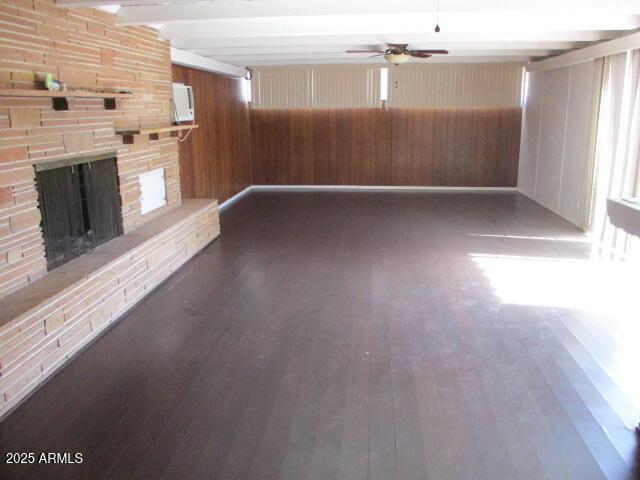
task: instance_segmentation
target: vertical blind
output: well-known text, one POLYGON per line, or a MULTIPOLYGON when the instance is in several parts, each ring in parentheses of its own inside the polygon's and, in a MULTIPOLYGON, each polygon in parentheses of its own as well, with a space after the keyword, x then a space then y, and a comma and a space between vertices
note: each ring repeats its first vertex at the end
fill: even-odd
POLYGON ((254 75, 251 81, 252 99, 252 106, 259 108, 280 108, 289 109, 293 108, 302 109, 312 107, 313 70, 309 68, 262 68, 254 70, 254 75))
POLYGON ((252 81, 252 107, 265 109, 276 108, 280 109, 295 108, 299 109, 314 108, 374 108, 379 106, 380 78, 379 68, 355 66, 315 66, 311 67, 273 67, 256 69, 252 81))
POLYGON ((388 103, 390 107, 409 108, 518 107, 521 101, 523 72, 523 64, 415 64, 401 66, 333 65, 278 67, 264 67, 256 69, 252 82, 253 108, 267 109, 346 108, 380 108, 380 68, 389 68, 388 103))
POLYGON ((361 68, 347 67, 335 68, 318 68, 312 69, 313 86, 312 91, 312 108, 373 108, 379 105, 380 93, 380 68, 361 68))
POLYGON ((406 65, 390 68, 390 85, 388 106, 400 108, 425 107, 443 108, 460 107, 520 107, 524 69, 523 64, 425 64, 423 65, 406 65))
POLYGON ((593 233, 602 244, 621 254, 639 256, 639 240, 614 227, 609 221, 606 211, 606 198, 627 198, 640 196, 640 185, 638 177, 640 170, 640 49, 610 56, 604 58, 604 70, 601 91, 596 147, 594 196, 591 227, 593 233))

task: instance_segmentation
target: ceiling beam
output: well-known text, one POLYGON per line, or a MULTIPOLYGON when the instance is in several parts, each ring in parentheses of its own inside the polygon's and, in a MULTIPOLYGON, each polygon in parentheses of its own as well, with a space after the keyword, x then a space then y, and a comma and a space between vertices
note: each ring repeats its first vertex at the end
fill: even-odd
MULTIPOLYGON (((194 53, 219 58, 226 57, 237 57, 245 55, 292 54, 334 53, 369 48, 373 50, 386 48, 385 42, 371 45, 355 44, 305 45, 273 46, 269 45, 248 47, 214 47, 195 49, 194 53)), ((509 50, 528 51, 559 51, 575 49, 586 46, 587 42, 489 42, 470 41, 466 42, 450 42, 445 46, 451 51, 463 50, 470 52, 497 51, 509 50)), ((432 49, 433 43, 416 42, 409 45, 414 49, 432 49)), ((541 56, 534 53, 532 56, 541 56)))
POLYGON ((534 72, 547 70, 564 67, 581 63, 605 56, 613 55, 636 49, 640 49, 640 32, 636 32, 610 41, 601 43, 536 62, 533 62, 527 65, 527 71, 534 72))
MULTIPOLYGON (((121 20, 129 22, 153 22, 166 22, 208 19, 264 18, 336 15, 389 14, 405 12, 420 13, 434 13, 438 2, 421 0, 395 0, 391 2, 380 2, 368 0, 324 0, 320 2, 310 2, 286 0, 182 3, 178 2, 164 2, 157 0, 111 0, 107 1, 81 0, 57 0, 58 5, 75 6, 87 6, 111 3, 122 5, 121 20)), ((576 14, 596 12, 606 14, 614 12, 632 14, 640 14, 640 6, 636 0, 619 0, 607 2, 600 0, 536 0, 486 0, 471 2, 467 0, 449 0, 440 5, 442 14, 466 12, 481 13, 517 13, 544 12, 549 19, 553 16, 549 14, 563 13, 576 14)))
MULTIPOLYGON (((354 62, 365 62, 369 61, 373 62, 377 58, 371 58, 373 53, 354 54, 346 53, 344 50, 335 52, 293 53, 278 53, 257 55, 253 54, 220 56, 216 54, 215 58, 222 61, 238 65, 254 65, 264 62, 269 62, 280 61, 285 64, 293 61, 302 60, 337 60, 342 59, 354 62)), ((479 58, 487 56, 494 57, 498 56, 506 58, 513 57, 529 60, 534 58, 546 57, 558 52, 549 50, 524 50, 482 51, 456 50, 450 50, 447 58, 468 57, 475 56, 479 58)))
MULTIPOLYGON (((332 35, 345 35, 397 33, 421 33, 432 32, 436 22, 435 14, 428 13, 422 14, 401 13, 391 14, 340 15, 268 18, 224 19, 209 19, 194 21, 169 23, 158 20, 150 20, 136 23, 158 23, 163 25, 159 32, 166 38, 205 38, 214 36, 218 38, 245 36, 268 36, 276 34, 283 36, 302 36, 320 32, 332 35)), ((440 23, 444 33, 497 33, 526 32, 540 34, 564 31, 591 31, 628 30, 640 28, 640 15, 631 15, 611 13, 588 14, 577 12, 571 15, 552 15, 550 19, 548 13, 507 14, 503 12, 496 12, 491 14, 477 13, 440 14, 440 23)), ((128 25, 118 16, 120 24, 128 25)))
POLYGON ((172 47, 171 50, 171 59, 172 63, 201 70, 212 72, 234 77, 243 77, 247 71, 243 68, 213 59, 204 57, 199 55, 172 47))
MULTIPOLYGON (((432 57, 427 60, 415 59, 410 60, 411 63, 419 63, 423 64, 434 63, 438 64, 443 63, 453 63, 457 64, 466 63, 497 63, 501 64, 508 63, 512 63, 524 65, 530 60, 527 56, 521 57, 487 56, 479 57, 475 56, 465 57, 459 57, 439 56, 437 57, 432 57)), ((265 66, 308 65, 335 64, 352 64, 363 65, 361 60, 356 61, 349 59, 298 59, 285 62, 276 60, 272 61, 263 61, 254 63, 250 66, 265 66)), ((377 59, 374 59, 370 62, 365 62, 365 64, 380 65, 390 66, 381 56, 377 59)))
POLYGON ((432 32, 404 33, 337 34, 309 33, 297 36, 273 34, 268 36, 254 36, 241 31, 232 36, 226 37, 219 37, 215 31, 209 32, 212 36, 201 38, 192 38, 187 35, 182 37, 176 37, 168 36, 166 31, 161 35, 171 40, 172 45, 185 49, 209 48, 277 46, 284 47, 295 45, 300 46, 344 44, 371 45, 390 43, 428 44, 432 48, 446 48, 454 42, 498 42, 502 43, 525 42, 595 42, 620 37, 620 31, 580 31, 532 32, 513 32, 509 33, 493 32, 484 32, 480 33, 470 32, 455 33, 443 32, 436 34, 432 32))

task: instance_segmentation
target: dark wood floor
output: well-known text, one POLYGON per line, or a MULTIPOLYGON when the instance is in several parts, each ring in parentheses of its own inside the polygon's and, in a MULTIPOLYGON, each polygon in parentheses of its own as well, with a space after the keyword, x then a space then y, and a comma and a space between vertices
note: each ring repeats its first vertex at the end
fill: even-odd
MULTIPOLYGON (((625 362, 623 321, 585 297, 583 305, 557 305, 566 298, 556 293, 568 286, 562 269, 589 264, 590 247, 573 227, 523 197, 511 194, 253 193, 222 214, 222 235, 0 424, 0 447, 5 452, 82 452, 85 461, 78 465, 0 466, 1 479, 357 479, 499 480, 632 478, 637 455, 633 424, 638 422, 638 406, 632 398, 639 366, 625 362)), ((597 272, 588 268, 578 270, 582 279, 597 272)))

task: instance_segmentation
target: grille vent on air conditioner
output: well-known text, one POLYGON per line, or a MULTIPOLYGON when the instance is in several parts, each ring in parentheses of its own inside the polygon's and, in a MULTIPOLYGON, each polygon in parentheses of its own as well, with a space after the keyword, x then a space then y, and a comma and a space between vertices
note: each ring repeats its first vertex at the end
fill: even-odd
POLYGON ((189 121, 194 121, 194 105, 192 88, 190 86, 186 86, 182 84, 173 84, 173 101, 175 106, 176 122, 189 121))

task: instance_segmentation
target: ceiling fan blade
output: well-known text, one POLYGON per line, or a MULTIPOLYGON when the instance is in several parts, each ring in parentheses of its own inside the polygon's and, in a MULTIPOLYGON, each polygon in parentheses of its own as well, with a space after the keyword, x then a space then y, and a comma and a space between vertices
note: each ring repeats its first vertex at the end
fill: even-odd
POLYGON ((384 56, 388 54, 386 53, 380 53, 373 55, 367 58, 373 58, 381 56, 384 56))
POLYGON ((384 54, 385 52, 373 50, 347 50, 346 53, 363 53, 380 54, 384 54))
POLYGON ((431 57, 432 57, 432 55, 427 53, 424 53, 416 51, 412 51, 408 53, 413 57, 425 59, 431 57))
POLYGON ((450 53, 446 50, 428 50, 419 49, 415 50, 411 50, 411 52, 431 54, 431 55, 436 54, 446 54, 450 53))

